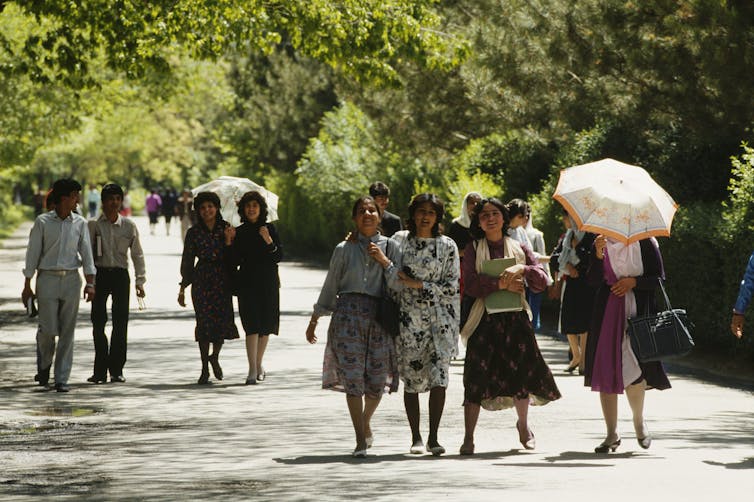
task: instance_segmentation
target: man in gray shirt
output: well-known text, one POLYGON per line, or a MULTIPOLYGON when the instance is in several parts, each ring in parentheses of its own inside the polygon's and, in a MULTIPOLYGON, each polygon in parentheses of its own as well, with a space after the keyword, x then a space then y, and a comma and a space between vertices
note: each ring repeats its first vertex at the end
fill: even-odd
POLYGON ((81 277, 78 269, 83 265, 86 282, 84 293, 87 302, 95 297, 94 278, 96 273, 92 255, 92 250, 85 218, 74 212, 79 200, 81 185, 73 179, 60 179, 54 183, 50 196, 55 206, 55 210, 38 215, 30 233, 23 273, 25 278, 22 300, 25 306, 35 296, 31 286, 31 278, 37 273, 36 285, 39 313, 39 328, 37 334, 39 357, 37 381, 47 389, 54 353, 55 371, 55 387, 58 392, 69 392, 68 380, 72 366, 74 334, 75 325, 78 312, 81 287, 81 277), (54 343, 56 335, 58 339, 57 350, 54 343))
POLYGON ((95 350, 95 355, 93 375, 87 381, 94 383, 106 383, 108 369, 112 382, 124 383, 123 368, 126 362, 127 340, 127 327, 129 316, 130 280, 128 269, 128 250, 134 263, 136 296, 145 297, 143 285, 146 280, 144 255, 140 242, 137 227, 133 221, 119 214, 124 195, 122 188, 116 184, 106 184, 101 191, 102 213, 98 219, 89 221, 89 232, 93 247, 96 270, 97 293, 92 304, 91 317, 95 350), (108 296, 112 296, 112 327, 110 347, 104 330, 108 319, 106 304, 108 296))

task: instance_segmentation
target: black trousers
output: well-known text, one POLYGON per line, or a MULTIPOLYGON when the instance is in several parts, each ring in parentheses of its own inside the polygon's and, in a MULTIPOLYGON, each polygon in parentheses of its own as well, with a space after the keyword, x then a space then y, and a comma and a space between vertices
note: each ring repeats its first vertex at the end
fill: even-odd
POLYGON ((126 361, 127 341, 127 326, 129 317, 130 281, 128 270, 120 268, 111 268, 97 267, 96 282, 96 293, 92 305, 91 317, 95 350, 94 373, 95 378, 104 379, 109 371, 111 376, 121 376, 126 361), (112 296, 112 327, 110 347, 104 330, 108 320, 107 307, 107 298, 112 296))

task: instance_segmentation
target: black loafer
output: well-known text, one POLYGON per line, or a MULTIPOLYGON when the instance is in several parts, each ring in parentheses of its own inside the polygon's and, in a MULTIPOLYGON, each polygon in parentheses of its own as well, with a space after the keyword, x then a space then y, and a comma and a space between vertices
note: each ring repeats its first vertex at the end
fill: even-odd
POLYGON ((106 377, 100 377, 93 375, 91 377, 87 378, 87 382, 98 384, 101 384, 106 383, 107 379, 106 377))
POLYGON ((111 377, 111 382, 114 383, 125 383, 126 381, 125 377, 121 375, 119 375, 111 377))
POLYGON ((55 390, 58 392, 69 392, 70 388, 68 384, 64 383, 56 383, 55 386, 55 390))

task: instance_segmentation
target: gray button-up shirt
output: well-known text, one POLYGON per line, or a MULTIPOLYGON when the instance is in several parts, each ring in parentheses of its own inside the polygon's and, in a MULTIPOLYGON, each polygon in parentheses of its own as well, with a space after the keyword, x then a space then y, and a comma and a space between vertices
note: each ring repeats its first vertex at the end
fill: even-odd
POLYGON ((79 214, 73 213, 63 220, 59 217, 55 211, 50 211, 37 217, 30 233, 23 273, 25 277, 30 278, 34 276, 36 270, 76 270, 83 265, 85 275, 95 275, 96 273, 86 219, 79 214))
MULTIPOLYGON (((370 242, 376 242, 385 253, 387 245, 388 238, 379 234, 369 238, 359 234, 357 242, 344 241, 338 244, 333 253, 326 278, 318 300, 314 307, 315 316, 329 315, 334 311, 338 295, 349 293, 364 294, 381 298, 383 289, 383 275, 390 275, 393 271, 393 265, 385 269, 367 253, 367 248, 370 242)), ((387 258, 394 259, 391 252, 386 252, 387 258)))
POLYGON ((128 269, 128 254, 129 248, 134 265, 136 286, 142 285, 146 282, 144 253, 141 246, 137 227, 133 221, 119 215, 114 223, 110 222, 105 215, 101 214, 99 218, 88 222, 91 241, 94 254, 94 259, 96 267, 119 268, 128 269))

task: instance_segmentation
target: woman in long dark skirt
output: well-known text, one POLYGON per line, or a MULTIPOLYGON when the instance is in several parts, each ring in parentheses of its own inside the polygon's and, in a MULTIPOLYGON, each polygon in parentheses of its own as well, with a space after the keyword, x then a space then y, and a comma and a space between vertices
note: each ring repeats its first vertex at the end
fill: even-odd
POLYGON ((279 297, 280 282, 278 271, 278 265, 283 255, 282 246, 276 230, 272 223, 267 223, 267 204, 265 198, 258 191, 250 191, 243 195, 238 204, 238 212, 243 223, 235 231, 231 255, 234 265, 240 265, 237 278, 236 292, 238 296, 239 312, 245 333, 246 349, 249 368, 245 384, 250 385, 265 380, 266 374, 263 365, 263 359, 270 335, 278 333, 280 316, 279 297))
POLYGON ((197 384, 209 384, 209 372, 208 363, 212 365, 213 374, 218 380, 222 380, 223 374, 218 359, 224 340, 240 338, 234 320, 230 277, 231 263, 227 255, 226 247, 230 245, 230 234, 232 227, 220 216, 220 199, 215 193, 203 192, 198 194, 194 200, 194 206, 198 214, 198 223, 190 228, 186 235, 181 264, 181 279, 178 303, 185 308, 185 287, 192 285, 191 295, 196 317, 195 339, 199 344, 202 368, 197 384), (209 352, 210 343, 213 348, 212 355, 209 352))
POLYGON ((561 397, 552 375, 539 350, 531 322, 531 314, 524 296, 524 279, 534 292, 543 291, 547 281, 546 273, 531 250, 506 235, 509 218, 506 206, 496 198, 481 201, 475 210, 470 228, 478 240, 469 244, 464 255, 463 271, 466 283, 465 294, 476 298, 460 336, 467 346, 464 368, 465 397, 464 402, 465 436, 460 451, 462 455, 474 454, 474 433, 481 406, 491 411, 515 407, 518 418, 516 425, 522 447, 532 450, 535 446, 534 435, 528 424, 528 405, 543 405, 561 397), (485 297, 498 290, 507 290, 521 295, 522 310, 508 312, 488 313, 484 301, 485 297), (515 265, 509 266, 498 278, 481 274, 482 263, 486 260, 504 257, 515 257, 515 265))
POLYGON ((600 400, 607 431, 605 440, 594 449, 596 453, 605 453, 616 450, 622 441, 617 431, 618 411, 617 396, 625 391, 633 416, 633 423, 638 443, 644 449, 649 448, 652 439, 643 416, 645 389, 666 389, 671 386, 660 362, 640 363, 632 351, 626 330, 626 319, 632 316, 656 313, 655 291, 664 275, 664 269, 658 245, 654 237, 626 245, 600 235, 595 240, 595 250, 588 273, 590 282, 597 290, 595 298, 594 313, 587 342, 585 373, 585 385, 600 393, 600 400))

